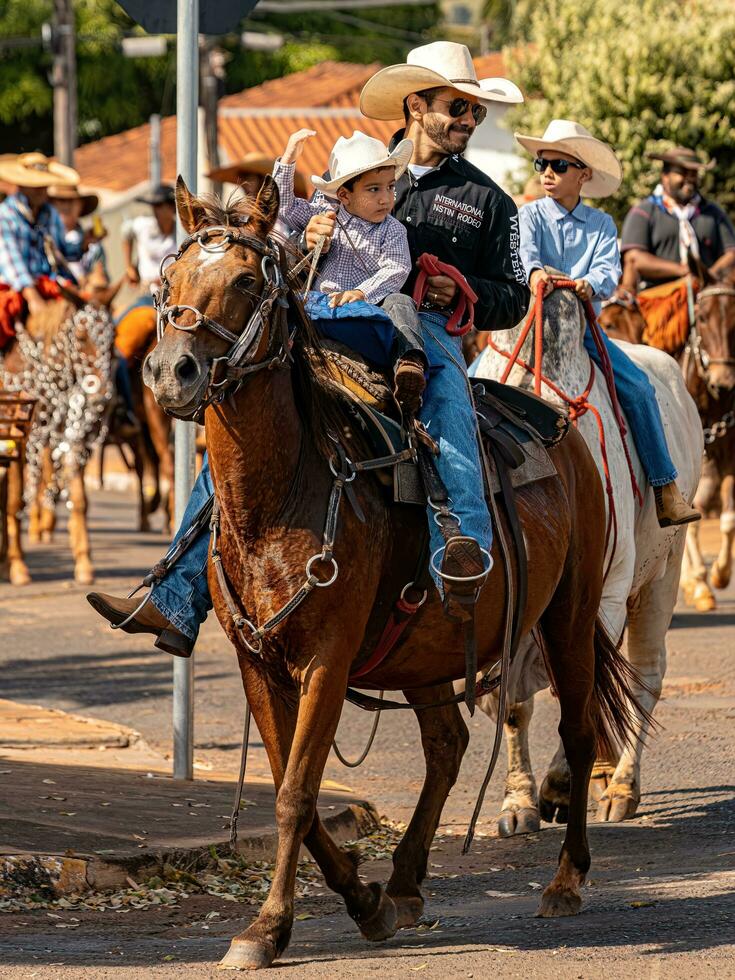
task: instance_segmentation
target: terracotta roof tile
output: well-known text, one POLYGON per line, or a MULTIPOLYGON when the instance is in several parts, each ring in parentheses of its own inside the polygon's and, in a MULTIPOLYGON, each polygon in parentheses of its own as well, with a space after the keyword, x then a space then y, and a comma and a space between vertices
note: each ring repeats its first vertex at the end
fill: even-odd
MULTIPOLYGON (((224 161, 232 161, 251 151, 258 151, 274 157, 282 152, 289 134, 300 128, 316 129, 318 135, 307 145, 299 167, 305 176, 323 172, 332 146, 339 136, 350 136, 356 128, 387 142, 400 123, 369 120, 357 113, 360 91, 366 80, 381 66, 377 64, 365 65, 328 61, 309 69, 266 82, 220 100, 219 134, 224 161)), ((149 173, 149 125, 145 125, 83 145, 76 151, 75 164, 85 186, 122 193, 146 181, 149 173)), ((161 126, 162 179, 172 183, 176 174, 176 118, 164 117, 161 126)), ((502 53, 496 52, 474 59, 479 77, 503 76, 505 69, 502 53)))

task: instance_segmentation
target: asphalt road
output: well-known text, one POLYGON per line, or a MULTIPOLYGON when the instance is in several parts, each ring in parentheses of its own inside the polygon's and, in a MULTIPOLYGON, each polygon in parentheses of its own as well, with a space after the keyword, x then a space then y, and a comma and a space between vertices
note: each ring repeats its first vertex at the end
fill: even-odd
MULTIPOLYGON (((404 977, 413 971, 428 977, 596 978, 604 972, 619 978, 735 977, 735 590, 731 587, 712 616, 677 611, 669 638, 668 673, 657 717, 663 727, 644 754, 642 802, 637 819, 618 826, 590 825, 592 863, 582 914, 569 920, 534 919, 540 888, 551 878, 561 839, 559 827, 546 826, 539 834, 502 841, 492 835, 502 791, 502 764, 487 795, 480 837, 469 856, 461 857, 461 841, 493 735, 486 718, 470 721, 472 736, 459 781, 450 797, 430 865, 424 924, 377 947, 364 942, 334 896, 319 887, 298 903, 299 920, 281 968, 300 978, 404 977)), ((171 663, 144 638, 111 633, 84 602, 83 591, 69 582, 71 563, 61 541, 31 550, 34 584, 21 592, 0 584, 0 696, 62 708, 131 725, 154 747, 167 753, 171 743, 171 663)), ((60 913, 60 921, 41 911, 0 915, 0 976, 96 980, 100 978, 210 977, 231 936, 246 926, 254 910, 203 895, 185 900, 179 909, 109 912, 60 913)), ((243 703, 234 657, 214 621, 206 626, 196 653, 195 757, 197 772, 237 767, 243 703)), ((424 772, 415 721, 409 713, 383 717, 373 750, 360 770, 346 770, 332 756, 326 774, 368 799, 395 822, 409 819, 424 772)), ((122 593, 139 570, 149 567, 162 550, 163 537, 133 533, 133 503, 127 495, 93 494, 92 526, 100 589, 122 593)), ((539 779, 555 745, 556 704, 550 696, 539 697, 532 732, 532 753, 539 779)), ((340 747, 352 757, 362 749, 372 718, 347 705, 339 733, 340 747)), ((362 865, 365 876, 385 881, 390 865, 378 857, 362 865)), ((251 758, 252 771, 267 772, 264 753, 257 740, 251 758)))

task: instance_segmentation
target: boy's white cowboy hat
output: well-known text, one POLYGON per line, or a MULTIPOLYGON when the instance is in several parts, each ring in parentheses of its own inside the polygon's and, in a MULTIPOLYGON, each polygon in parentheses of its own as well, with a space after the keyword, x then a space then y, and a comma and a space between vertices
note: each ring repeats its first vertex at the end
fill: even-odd
POLYGON ((80 181, 80 176, 74 169, 61 164, 39 152, 32 152, 4 157, 0 162, 0 179, 10 184, 23 187, 76 186, 80 181))
POLYGON ((520 89, 508 79, 498 77, 478 80, 470 52, 465 45, 453 42, 437 41, 411 50, 408 54, 406 64, 392 65, 381 70, 368 80, 361 92, 360 107, 363 114, 371 118, 390 120, 403 118, 403 101, 410 94, 437 87, 451 87, 463 93, 474 96, 481 102, 522 103, 524 99, 520 89))
POLYGON ((396 180, 406 171, 413 152, 413 142, 409 140, 401 140, 392 152, 379 140, 356 130, 350 138, 340 137, 335 144, 329 158, 328 168, 330 176, 329 181, 315 175, 311 177, 312 184, 326 196, 332 198, 337 198, 337 192, 344 183, 368 171, 382 167, 395 166, 396 180))
POLYGON ((515 133, 516 140, 533 155, 537 156, 541 151, 555 151, 572 156, 584 163, 592 170, 592 178, 583 185, 582 192, 585 197, 602 198, 614 194, 622 180, 622 165, 609 145, 596 138, 581 124, 568 120, 556 119, 551 121, 542 137, 538 138, 515 133))

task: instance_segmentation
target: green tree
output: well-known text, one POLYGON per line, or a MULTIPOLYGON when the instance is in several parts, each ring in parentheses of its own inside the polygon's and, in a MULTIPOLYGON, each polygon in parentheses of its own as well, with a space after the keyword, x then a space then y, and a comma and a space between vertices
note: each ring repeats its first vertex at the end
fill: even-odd
POLYGON ((674 144, 692 147, 718 162, 716 170, 707 177, 704 189, 730 210, 735 210, 735 7, 730 0, 619 0, 611 5, 595 0, 520 0, 514 25, 518 35, 508 53, 511 74, 526 94, 526 103, 507 114, 509 127, 540 135, 553 117, 577 120, 614 147, 623 164, 624 178, 620 191, 602 204, 619 222, 634 201, 652 191, 659 168, 646 155, 674 144))
MULTIPOLYGON (((386 0, 386 7, 360 11, 355 24, 356 12, 306 13, 287 15, 256 15, 251 26, 275 30, 285 35, 286 43, 276 52, 242 51, 237 34, 221 40, 231 57, 227 67, 227 92, 233 92, 329 59, 364 63, 401 61, 408 49, 421 41, 440 19, 439 3, 417 6, 392 5, 386 0)), ((83 142, 139 125, 155 112, 168 115, 175 110, 175 46, 172 39, 167 56, 133 59, 123 56, 120 42, 127 33, 142 33, 114 0, 74 0, 78 42, 77 47, 79 142, 83 142)), ((0 0, 0 152, 40 149, 50 153, 53 143, 52 90, 48 79, 53 57, 41 44, 41 24, 52 21, 53 0, 0 0)))

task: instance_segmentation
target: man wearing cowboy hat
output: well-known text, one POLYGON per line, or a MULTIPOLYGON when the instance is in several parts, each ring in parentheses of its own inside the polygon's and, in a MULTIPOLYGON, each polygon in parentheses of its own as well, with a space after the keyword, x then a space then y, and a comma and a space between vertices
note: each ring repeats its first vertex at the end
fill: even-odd
POLYGON ((141 285, 141 292, 150 297, 151 291, 160 285, 160 265, 164 257, 176 251, 175 240, 176 211, 174 190, 171 185, 161 184, 150 192, 136 199, 140 203, 151 205, 152 215, 139 215, 125 222, 122 229, 123 241, 123 257, 129 283, 134 286, 141 285), (135 261, 132 255, 135 248, 135 261))
POLYGON ((15 186, 16 190, 0 204, 0 282, 11 290, 21 294, 31 315, 43 314, 45 303, 36 282, 43 277, 56 278, 56 271, 49 256, 55 249, 67 263, 81 259, 85 243, 67 243, 62 221, 56 209, 49 203, 48 190, 52 185, 76 186, 80 178, 76 171, 60 164, 40 153, 27 153, 3 158, 0 162, 0 180, 15 186))
MULTIPOLYGON (((512 200, 486 175, 463 159, 462 155, 475 128, 484 120, 489 102, 522 102, 521 91, 505 79, 478 80, 468 49, 463 45, 438 41, 410 51, 406 64, 383 69, 366 84, 361 95, 361 109, 366 116, 387 120, 405 117, 405 127, 393 136, 390 152, 405 138, 415 143, 408 169, 397 182, 394 215, 406 228, 413 268, 403 291, 411 294, 417 274, 416 260, 427 251, 460 271, 479 298, 475 322, 479 329, 509 329, 520 320, 528 305, 529 293, 518 249, 518 215, 512 200)), ((433 519, 429 520, 434 570, 438 570, 440 555, 444 589, 473 596, 488 575, 492 535, 480 468, 475 417, 459 338, 444 331, 458 297, 458 285, 449 275, 430 276, 422 318, 425 347, 430 366, 430 377, 420 417, 442 449, 437 464, 457 515, 462 520, 462 533, 446 546, 433 519)), ((128 632, 147 632, 174 638, 174 642, 160 648, 188 657, 211 604, 206 576, 201 574, 208 562, 208 535, 201 535, 153 592, 151 600, 136 618, 121 628, 128 632)), ((137 601, 93 593, 88 598, 96 610, 112 623, 121 623, 135 610, 137 601)), ((306 232, 307 248, 313 249, 321 235, 331 238, 335 231, 336 211, 312 217, 306 232)), ((212 489, 199 483, 186 512, 194 515, 212 489)))
POLYGON ((700 176, 714 167, 714 162, 704 163, 693 150, 683 147, 675 147, 665 152, 649 155, 650 159, 659 161, 663 164, 659 183, 649 197, 633 206, 626 217, 622 232, 622 248, 625 270, 624 281, 634 286, 639 280, 642 288, 672 281, 688 274, 688 254, 700 259, 704 266, 715 274, 735 265, 735 231, 727 215, 717 204, 702 197, 699 191, 700 176))
MULTIPOLYGON (((519 252, 518 215, 514 202, 485 174, 462 157, 474 130, 485 120, 489 103, 522 103, 522 94, 512 82, 502 78, 478 79, 469 50, 459 43, 439 41, 411 50, 405 64, 388 66, 369 79, 361 93, 360 106, 364 116, 387 120, 403 117, 405 126, 392 137, 391 150, 405 137, 415 144, 408 170, 397 182, 394 215, 406 228, 413 267, 403 291, 412 294, 418 273, 417 260, 426 252, 458 270, 477 296, 475 326, 480 330, 512 328, 522 317, 529 299, 519 252)), ((450 337, 444 329, 459 298, 458 286, 450 276, 430 275, 422 313, 424 343, 432 371, 420 417, 442 448, 437 465, 461 522, 463 534, 445 546, 434 520, 430 520, 432 554, 443 554, 442 572, 453 579, 479 582, 489 563, 481 553, 490 549, 492 534, 484 496, 476 437, 476 423, 458 337, 450 337)), ((318 234, 332 234, 334 225, 322 215, 307 228, 307 245, 312 248, 318 234)))
MULTIPOLYGON (((603 300, 613 294, 620 277, 620 258, 614 221, 603 211, 584 204, 580 198, 601 198, 613 195, 622 181, 622 168, 612 148, 596 138, 581 124, 567 120, 552 120, 541 138, 516 133, 515 138, 534 158, 534 168, 540 175, 545 197, 524 206, 520 213, 522 258, 534 296, 542 286, 546 296, 554 287, 552 268, 575 281, 575 292, 583 300, 590 300, 598 314, 603 300)), ((677 473, 669 453, 655 390, 648 377, 618 346, 603 336, 614 375, 616 390, 648 481, 653 488, 659 522, 663 528, 699 520, 700 514, 687 504, 675 482, 677 473)), ((601 359, 588 324, 583 342, 590 357, 601 367, 601 359)))

